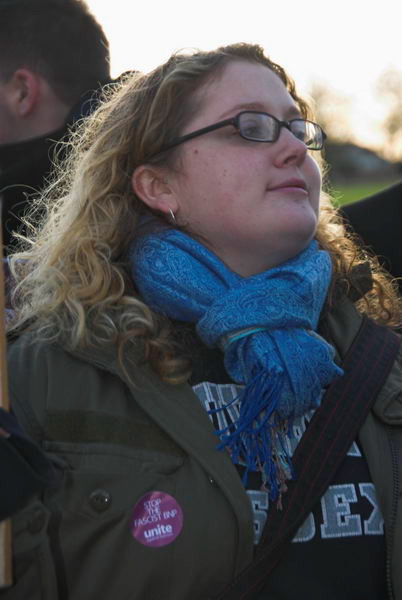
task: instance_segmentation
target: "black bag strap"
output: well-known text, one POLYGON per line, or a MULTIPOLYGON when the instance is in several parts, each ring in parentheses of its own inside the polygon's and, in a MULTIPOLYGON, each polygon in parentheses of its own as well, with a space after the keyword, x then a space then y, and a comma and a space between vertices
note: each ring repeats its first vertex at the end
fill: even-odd
POLYGON ((401 336, 384 327, 378 325, 364 317, 358 333, 346 355, 343 363, 344 375, 331 385, 324 396, 320 406, 315 413, 292 458, 296 479, 288 482, 288 489, 282 499, 282 510, 278 510, 275 503, 271 503, 261 541, 257 548, 254 559, 214 600, 247 600, 253 598, 267 580, 270 574, 280 560, 289 543, 310 512, 329 486, 336 471, 350 447, 383 385, 387 376, 391 369, 400 346, 401 336))

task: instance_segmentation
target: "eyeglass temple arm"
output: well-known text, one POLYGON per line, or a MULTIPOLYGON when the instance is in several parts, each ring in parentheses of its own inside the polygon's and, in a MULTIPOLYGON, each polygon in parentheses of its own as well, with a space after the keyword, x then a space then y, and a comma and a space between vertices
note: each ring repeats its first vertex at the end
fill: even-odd
POLYGON ((162 147, 161 152, 171 148, 184 142, 199 136, 215 130, 228 125, 232 125, 237 126, 237 122, 236 118, 231 118, 225 120, 195 131, 191 133, 185 135, 174 139, 168 144, 162 147))

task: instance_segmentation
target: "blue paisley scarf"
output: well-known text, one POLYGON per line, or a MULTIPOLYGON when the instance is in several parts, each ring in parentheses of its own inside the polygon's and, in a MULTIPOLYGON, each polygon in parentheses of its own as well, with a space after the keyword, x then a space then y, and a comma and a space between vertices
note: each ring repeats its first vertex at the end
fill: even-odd
POLYGON ((279 266, 253 276, 245 278, 228 269, 217 256, 196 240, 175 229, 167 229, 139 237, 132 245, 130 251, 131 274, 142 298, 155 311, 177 320, 196 323, 197 334, 208 347, 220 347, 224 353, 225 368, 234 381, 245 385, 239 401, 239 416, 235 426, 217 432, 221 442, 219 448, 227 448, 234 463, 245 465, 243 481, 246 486, 249 471, 260 471, 271 500, 279 500, 286 487, 285 480, 292 478, 291 460, 286 449, 285 441, 295 417, 303 414, 319 405, 323 389, 343 372, 333 361, 333 348, 315 332, 331 277, 331 263, 328 253, 319 249, 315 240, 297 256, 279 266))

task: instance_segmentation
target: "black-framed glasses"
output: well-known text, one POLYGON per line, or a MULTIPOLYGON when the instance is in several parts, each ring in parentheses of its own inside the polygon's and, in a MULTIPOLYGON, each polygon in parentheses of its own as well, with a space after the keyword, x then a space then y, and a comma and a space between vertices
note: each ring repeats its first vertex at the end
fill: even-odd
POLYGON ((235 127, 241 137, 247 140, 255 142, 265 142, 274 143, 279 137, 282 126, 287 128, 295 137, 303 142, 309 150, 322 150, 327 135, 317 123, 301 118, 295 118, 288 121, 282 121, 273 116, 268 113, 251 110, 238 113, 235 117, 224 120, 182 136, 176 138, 162 148, 160 152, 167 150, 189 140, 226 126, 231 125, 235 127))

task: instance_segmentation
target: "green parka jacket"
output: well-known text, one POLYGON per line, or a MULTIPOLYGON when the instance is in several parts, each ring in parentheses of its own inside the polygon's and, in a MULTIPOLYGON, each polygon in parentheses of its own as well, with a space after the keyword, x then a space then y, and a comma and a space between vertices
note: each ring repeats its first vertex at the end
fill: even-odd
MULTIPOLYGON (((14 587, 0 593, 7 600, 206 600, 213 597, 253 559, 253 528, 249 501, 236 470, 227 454, 216 449, 216 438, 208 417, 188 385, 173 386, 161 382, 150 369, 134 360, 126 364, 132 383, 119 367, 113 351, 68 353, 56 345, 31 343, 25 334, 9 348, 9 373, 11 401, 19 421, 53 459, 60 472, 60 484, 32 502, 13 519, 14 571, 14 587), (139 540, 139 527, 150 492, 158 492, 159 512, 148 511, 148 539, 139 540)), ((402 357, 400 353, 372 412, 359 433, 385 520, 390 598, 402 600, 402 502, 400 484, 402 475, 402 357)), ((341 358, 357 334, 361 319, 350 302, 345 299, 326 318, 323 330, 341 358)))

